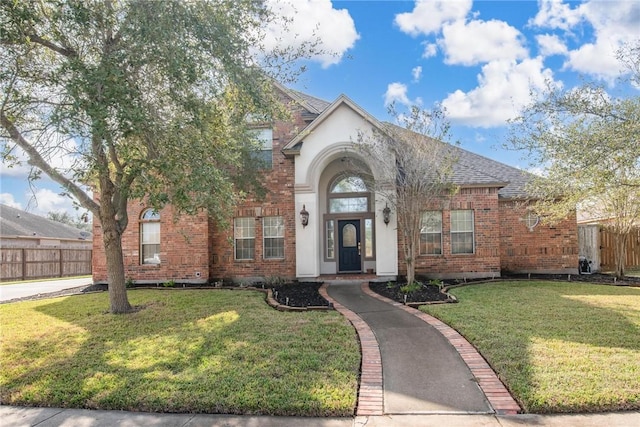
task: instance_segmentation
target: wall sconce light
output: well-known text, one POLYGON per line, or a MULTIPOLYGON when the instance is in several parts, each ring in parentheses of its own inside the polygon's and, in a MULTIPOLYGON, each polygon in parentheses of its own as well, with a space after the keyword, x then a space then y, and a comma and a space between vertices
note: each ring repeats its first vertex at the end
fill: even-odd
POLYGON ((383 214, 383 220, 386 226, 387 225, 388 225, 390 221, 390 217, 391 209, 389 208, 387 203, 385 203, 385 207, 382 212, 383 214))
POLYGON ((301 223, 303 226, 303 228, 307 226, 309 221, 309 212, 305 210, 305 205, 303 205, 303 209, 301 210, 299 214, 301 223))

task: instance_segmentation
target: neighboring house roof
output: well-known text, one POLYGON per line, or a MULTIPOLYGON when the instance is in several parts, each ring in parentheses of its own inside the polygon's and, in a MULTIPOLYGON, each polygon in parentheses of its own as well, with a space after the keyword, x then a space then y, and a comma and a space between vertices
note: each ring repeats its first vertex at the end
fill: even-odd
POLYGON ((91 233, 79 229, 72 226, 61 223, 2 204, 0 204, 0 237, 41 237, 57 239, 78 240, 91 240, 91 233))

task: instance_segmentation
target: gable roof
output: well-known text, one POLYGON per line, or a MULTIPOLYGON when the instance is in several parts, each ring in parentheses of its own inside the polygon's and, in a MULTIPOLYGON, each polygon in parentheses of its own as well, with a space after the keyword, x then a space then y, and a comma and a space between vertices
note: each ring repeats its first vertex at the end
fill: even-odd
POLYGON ((79 229, 72 226, 55 221, 8 206, 0 203, 0 236, 5 237, 43 237, 56 239, 79 240, 91 240, 91 233, 79 229))
MULTIPOLYGON (((534 177, 530 173, 452 145, 447 144, 451 153, 457 160, 453 167, 452 180, 454 184, 465 187, 480 186, 499 187, 498 196, 503 199, 520 199, 530 197, 526 190, 526 184, 534 177)), ((309 134, 320 125, 341 105, 346 105, 360 115, 367 121, 385 133, 385 127, 390 127, 399 134, 412 132, 404 128, 386 122, 382 123, 359 106, 344 94, 340 95, 334 102, 330 103, 300 92, 285 88, 288 94, 299 102, 311 112, 311 108, 320 115, 306 127, 283 148, 282 152, 289 155, 299 153, 305 136, 309 134)), ((427 140, 432 138, 424 136, 427 140)))
POLYGON ((286 145, 282 150, 286 154, 294 154, 300 151, 302 140, 321 124, 336 110, 342 105, 346 105, 360 115, 367 121, 382 130, 380 123, 376 119, 346 96, 347 95, 342 94, 332 103, 325 107, 321 114, 286 145))

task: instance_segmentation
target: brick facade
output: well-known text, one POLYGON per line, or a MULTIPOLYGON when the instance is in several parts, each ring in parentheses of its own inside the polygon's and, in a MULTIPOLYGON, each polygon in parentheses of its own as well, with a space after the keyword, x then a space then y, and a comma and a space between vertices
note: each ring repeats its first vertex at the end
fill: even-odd
MULTIPOLYGON (((209 268, 209 255, 210 251, 208 238, 210 227, 207 215, 203 213, 193 216, 181 216, 176 218, 170 205, 160 211, 160 264, 142 264, 141 257, 140 239, 141 215, 149 206, 139 201, 129 202, 128 210, 129 224, 122 237, 123 251, 126 279, 130 279, 140 283, 156 283, 170 280, 195 283, 208 281, 209 268)), ((106 261, 102 239, 102 230, 98 221, 94 221, 93 258, 93 278, 96 283, 107 282, 106 261)))
POLYGON ((560 223, 549 225, 542 222, 530 230, 525 224, 523 220, 527 212, 526 207, 516 201, 500 201, 500 247, 501 269, 506 272, 539 272, 558 273, 577 272, 578 260, 578 237, 576 215, 572 215, 560 223))
MULTIPOLYGON (((273 123, 273 168, 263 172, 263 183, 268 193, 263 200, 249 199, 239 206, 229 219, 230 228, 222 229, 203 213, 190 217, 174 218, 174 213, 170 206, 160 211, 160 264, 142 264, 140 253, 140 215, 148 206, 138 201, 131 201, 128 208, 129 224, 123 236, 126 277, 137 282, 159 283, 170 280, 178 282, 204 282, 222 279, 253 280, 260 278, 277 278, 292 279, 296 277, 296 224, 299 220, 296 209, 295 178, 296 157, 284 155, 282 149, 300 133, 317 115, 282 92, 283 100, 290 106, 291 120, 273 123), (264 259, 263 217, 282 216, 284 223, 284 259, 264 259), (250 260, 235 260, 233 218, 251 218, 255 223, 254 257, 250 260)), ((442 201, 442 255, 417 255, 416 260, 416 274, 431 277, 498 277, 503 272, 571 272, 577 269, 577 226, 574 216, 555 226, 539 224, 530 231, 522 219, 527 212, 525 207, 509 198, 499 197, 500 187, 488 185, 484 187, 463 186, 456 195, 442 201), (474 217, 474 254, 451 254, 450 210, 472 210, 474 217)), ((94 221, 93 258, 93 274, 95 283, 107 282, 102 232, 98 221, 94 221)), ((398 274, 406 275, 401 241, 398 241, 398 274)), ((323 245, 323 233, 316 244, 323 245)), ((378 260, 386 254, 377 253, 378 260)), ((298 246, 308 242, 298 241, 298 246)), ((320 257, 325 252, 319 248, 320 257)))

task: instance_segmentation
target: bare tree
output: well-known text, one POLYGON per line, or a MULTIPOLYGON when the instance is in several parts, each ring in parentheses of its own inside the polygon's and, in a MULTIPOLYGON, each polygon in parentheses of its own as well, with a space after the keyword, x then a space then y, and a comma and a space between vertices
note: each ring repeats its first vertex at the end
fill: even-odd
POLYGON ((369 176, 368 185, 385 200, 396 215, 407 276, 407 283, 412 284, 415 280, 415 262, 419 249, 421 229, 431 225, 423 214, 426 210, 441 209, 448 197, 456 191, 451 182, 452 168, 457 159, 454 147, 443 141, 448 137, 449 127, 443 110, 436 108, 430 111, 414 106, 410 108, 408 114, 399 114, 392 105, 389 112, 398 124, 384 123, 367 131, 359 132, 356 147, 370 167, 374 176, 369 176))

